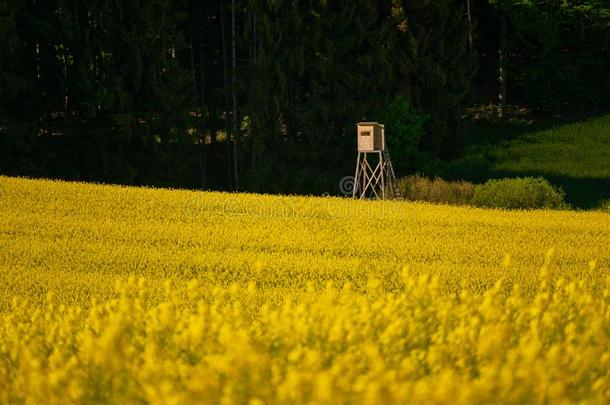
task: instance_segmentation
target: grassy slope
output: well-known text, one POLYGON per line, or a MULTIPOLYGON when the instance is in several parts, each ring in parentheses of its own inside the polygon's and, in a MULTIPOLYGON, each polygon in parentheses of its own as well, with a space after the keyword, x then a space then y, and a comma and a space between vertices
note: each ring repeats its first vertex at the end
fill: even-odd
POLYGON ((499 170, 518 172, 539 172, 546 175, 579 178, 604 179, 610 178, 610 115, 582 122, 566 125, 544 131, 529 134, 510 143, 507 148, 497 150, 495 168, 499 170))
POLYGON ((444 290, 454 291, 464 285, 481 292, 501 277, 520 284, 530 293, 537 287, 539 270, 549 247, 555 247, 556 270, 569 279, 583 279, 594 289, 610 272, 610 215, 597 212, 559 212, 547 211, 513 212, 390 201, 357 201, 335 198, 291 197, 161 190, 20 179, 0 177, 0 309, 5 309, 13 295, 40 301, 50 291, 67 303, 86 303, 91 298, 105 299, 113 294, 115 283, 128 275, 143 276, 150 280, 169 278, 180 285, 195 277, 206 285, 257 282, 274 301, 277 291, 292 291, 296 300, 309 281, 320 286, 330 279, 340 285, 349 280, 357 288, 364 288, 370 275, 378 276, 391 290, 405 265, 410 265, 413 272, 438 275, 444 290), (505 253, 512 256, 508 270, 501 265, 505 253), (590 269, 588 263, 597 259, 597 268, 590 269))
POLYGON ((542 131, 525 134, 505 144, 493 147, 488 154, 492 162, 491 172, 495 176, 513 176, 540 175, 563 187, 567 193, 568 199, 578 207, 588 208, 596 206, 600 200, 610 198, 610 114, 582 122, 565 125, 542 131))

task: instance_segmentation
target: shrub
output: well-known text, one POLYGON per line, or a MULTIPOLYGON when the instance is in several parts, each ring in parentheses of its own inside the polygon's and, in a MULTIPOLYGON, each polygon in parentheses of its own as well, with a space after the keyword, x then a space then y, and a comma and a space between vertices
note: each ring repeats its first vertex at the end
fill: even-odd
POLYGON ((606 212, 610 213, 610 199, 606 200, 604 200, 600 202, 599 207, 600 210, 606 212))
POLYGON ((566 194, 559 188, 555 187, 543 178, 525 177, 527 178, 513 178, 494 180, 489 180, 485 184, 476 186, 474 192, 472 203, 477 206, 494 208, 517 209, 534 209, 547 208, 556 209, 567 208, 564 198, 566 194))
POLYGON ((464 181, 459 181, 449 182, 437 177, 432 179, 419 175, 414 175, 401 178, 398 182, 398 189, 402 197, 415 201, 425 201, 438 203, 459 204, 469 204, 473 196, 475 188, 474 184, 464 181))

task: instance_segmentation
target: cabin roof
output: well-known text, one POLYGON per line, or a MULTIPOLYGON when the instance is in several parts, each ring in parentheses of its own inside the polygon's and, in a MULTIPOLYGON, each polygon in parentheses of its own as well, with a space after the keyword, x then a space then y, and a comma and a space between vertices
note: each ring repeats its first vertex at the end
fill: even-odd
POLYGON ((384 125, 377 122, 360 122, 356 125, 360 126, 369 125, 377 125, 383 127, 384 125))

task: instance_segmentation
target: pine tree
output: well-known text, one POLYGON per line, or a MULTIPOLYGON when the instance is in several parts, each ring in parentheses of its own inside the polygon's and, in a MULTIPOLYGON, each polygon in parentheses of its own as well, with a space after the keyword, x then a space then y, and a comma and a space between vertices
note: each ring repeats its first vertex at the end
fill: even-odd
POLYGON ((399 43, 400 57, 398 61, 403 78, 404 91, 410 98, 416 110, 428 116, 427 125, 422 141, 422 148, 434 157, 453 158, 461 149, 461 131, 460 118, 471 95, 472 81, 477 69, 476 62, 468 49, 468 25, 463 13, 452 0, 429 1, 425 0, 404 0, 402 4, 407 18, 407 27, 399 43))
POLYGON ((357 1, 317 2, 303 6, 297 2, 250 2, 257 17, 257 60, 249 75, 248 113, 251 117, 251 127, 258 139, 252 143, 257 149, 257 173, 249 177, 259 186, 262 182, 279 184, 286 190, 313 192, 317 189, 331 189, 336 183, 336 176, 351 170, 354 147, 354 126, 357 121, 380 110, 393 97, 394 73, 391 61, 395 32, 389 3, 366 0, 357 1), (290 169, 279 171, 288 175, 278 180, 278 166, 290 169))

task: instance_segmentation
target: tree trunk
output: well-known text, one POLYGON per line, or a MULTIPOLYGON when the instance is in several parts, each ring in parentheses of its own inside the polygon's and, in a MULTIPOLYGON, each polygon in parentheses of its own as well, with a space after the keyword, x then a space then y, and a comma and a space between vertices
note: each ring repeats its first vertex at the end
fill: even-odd
POLYGON ((200 184, 202 189, 205 189, 207 184, 207 167, 206 142, 204 118, 205 102, 204 72, 203 59, 203 48, 200 39, 199 50, 199 57, 200 67, 199 71, 200 87, 200 93, 197 89, 197 72, 195 62, 194 46, 191 41, 191 64, 193 79, 193 89, 195 98, 199 93, 199 110, 200 114, 198 131, 199 135, 199 156, 200 178, 200 184))
MULTIPOLYGON (((202 188, 206 188, 208 184, 208 175, 207 152, 207 141, 204 129, 203 122, 205 116, 203 116, 206 105, 205 78, 205 72, 203 48, 203 44, 200 38, 199 44, 200 54, 200 83, 201 91, 200 106, 202 117, 202 123, 200 145, 201 166, 202 188)), ((211 132, 211 118, 209 106, 208 107, 208 113, 206 121, 208 129, 210 129, 211 136, 214 136, 211 132)))
POLYGON ((229 113, 228 88, 228 70, 225 28, 225 13, 224 0, 221 0, 221 32, 222 44, 223 66, 224 88, 224 115, 225 113, 226 148, 227 178, 228 188, 232 189, 232 176, 231 153, 231 145, 229 133, 229 113))
POLYGON ((503 10, 501 18, 499 56, 499 73, 498 77, 499 81, 499 88, 497 114, 499 119, 504 119, 506 114, 507 83, 507 70, 508 26, 507 15, 506 11, 503 10))
POLYGON ((232 107, 233 111, 232 115, 233 127, 233 168, 234 188, 237 192, 239 189, 238 162, 237 144, 238 140, 238 135, 237 108, 236 85, 236 54, 235 9, 235 0, 232 0, 232 22, 232 74, 232 107))
MULTIPOLYGON (((84 152, 83 125, 81 117, 77 117, 74 119, 66 119, 66 125, 69 121, 73 121, 73 123, 69 125, 71 131, 75 131, 76 133, 78 149, 77 150, 78 155, 77 158, 77 179, 81 180, 84 167, 84 152)), ((73 10, 73 14, 74 34, 73 38, 74 48, 73 56, 75 65, 83 64, 83 54, 79 36, 80 34, 79 8, 77 0, 72 2, 73 10)), ((73 100, 78 103, 82 100, 73 100)), ((78 108, 78 104, 74 107, 78 108)), ((122 149, 120 151, 122 154, 122 149)))
MULTIPOLYGON (((251 151, 250 164, 251 172, 255 174, 256 168, 256 144, 255 137, 256 135, 254 125, 254 120, 251 119, 250 123, 251 151)), ((252 23, 253 24, 252 31, 253 42, 252 45, 252 64, 254 69, 256 69, 257 58, 257 54, 256 25, 256 14, 257 13, 253 12, 252 23)))
POLYGON ((467 2, 467 11, 468 31, 468 35, 469 49, 472 53, 474 45, 473 40, 473 28, 472 24, 471 5, 471 1, 473 0, 466 0, 467 2))

